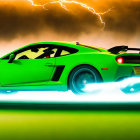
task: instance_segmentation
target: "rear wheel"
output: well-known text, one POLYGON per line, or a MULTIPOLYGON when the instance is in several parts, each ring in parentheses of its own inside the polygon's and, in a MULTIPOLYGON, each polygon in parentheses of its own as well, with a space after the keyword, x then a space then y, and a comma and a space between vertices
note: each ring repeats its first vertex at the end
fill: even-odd
MULTIPOLYGON (((69 77, 69 85, 70 91, 71 89, 73 93, 77 94, 88 93, 92 91, 86 91, 84 90, 87 84, 94 84, 102 81, 102 79, 98 71, 92 67, 87 65, 82 65, 84 66, 80 66, 74 69, 71 73, 69 77)), ((95 92, 94 90, 91 92, 95 92)))

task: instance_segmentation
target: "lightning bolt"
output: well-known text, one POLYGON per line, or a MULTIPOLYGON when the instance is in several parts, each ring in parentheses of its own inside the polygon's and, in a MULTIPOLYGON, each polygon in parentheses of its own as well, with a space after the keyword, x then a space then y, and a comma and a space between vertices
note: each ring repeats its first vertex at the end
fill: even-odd
POLYGON ((41 5, 39 4, 35 4, 33 0, 26 0, 30 3, 31 3, 32 6, 39 7, 43 7, 45 10, 45 6, 49 3, 42 4, 41 5))
POLYGON ((102 17, 102 15, 103 15, 111 11, 113 9, 111 8, 106 11, 102 13, 97 13, 94 8, 91 7, 81 2, 74 1, 72 0, 73 1, 65 0, 59 0, 43 4, 39 5, 41 4, 35 4, 33 0, 26 0, 31 3, 31 5, 38 7, 36 6, 40 7, 44 7, 42 8, 46 9, 45 6, 52 3, 58 3, 64 10, 69 11, 65 5, 66 4, 75 4, 79 5, 84 8, 86 9, 94 15, 96 15, 98 17, 99 21, 103 26, 103 30, 105 26, 105 23, 102 17))

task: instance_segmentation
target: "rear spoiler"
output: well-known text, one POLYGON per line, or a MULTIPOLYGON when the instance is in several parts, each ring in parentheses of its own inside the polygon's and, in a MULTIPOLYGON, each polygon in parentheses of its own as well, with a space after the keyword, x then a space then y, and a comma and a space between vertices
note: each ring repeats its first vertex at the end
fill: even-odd
POLYGON ((139 51, 140 54, 140 48, 128 48, 128 46, 116 46, 114 47, 109 49, 108 51, 114 54, 117 54, 121 51, 125 51, 125 52, 129 50, 139 51))

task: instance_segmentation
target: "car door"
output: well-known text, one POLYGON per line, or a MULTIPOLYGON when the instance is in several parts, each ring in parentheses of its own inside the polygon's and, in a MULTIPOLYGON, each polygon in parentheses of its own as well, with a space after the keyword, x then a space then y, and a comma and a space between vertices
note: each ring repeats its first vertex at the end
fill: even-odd
MULTIPOLYGON (((20 87, 22 85, 28 85, 28 83, 38 83, 46 81, 49 81, 53 72, 55 65, 55 57, 51 57, 45 56, 44 49, 47 50, 51 48, 46 46, 41 47, 39 44, 39 47, 35 46, 31 46, 25 49, 21 50, 20 50, 17 52, 15 52, 16 57, 14 61, 12 63, 8 63, 9 60, 7 59, 2 59, 0 62, 0 84, 3 86, 9 86, 18 85, 19 83, 20 87), (34 51, 32 51, 33 49, 34 47, 34 51)), ((50 55, 54 55, 56 54, 52 54, 50 55)), ((54 53, 56 53, 55 51, 54 53)))

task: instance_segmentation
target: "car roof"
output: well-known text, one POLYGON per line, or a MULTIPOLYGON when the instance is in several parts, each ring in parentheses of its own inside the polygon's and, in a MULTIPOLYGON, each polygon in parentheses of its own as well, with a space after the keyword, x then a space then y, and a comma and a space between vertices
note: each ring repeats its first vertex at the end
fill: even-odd
POLYGON ((80 49, 85 48, 83 49, 88 48, 89 48, 93 50, 93 49, 98 51, 101 52, 107 52, 107 50, 103 48, 92 46, 82 44, 78 42, 65 42, 53 41, 50 41, 46 42, 41 42, 33 43, 26 46, 28 46, 32 45, 47 44, 59 45, 62 46, 60 45, 65 46, 71 47, 76 49, 80 49))
POLYGON ((53 44, 57 45, 61 44, 65 45, 63 44, 68 45, 73 45, 77 43, 73 42, 66 42, 62 41, 64 42, 56 41, 47 41, 45 42, 38 42, 29 44, 29 45, 33 45, 44 44, 53 44))

